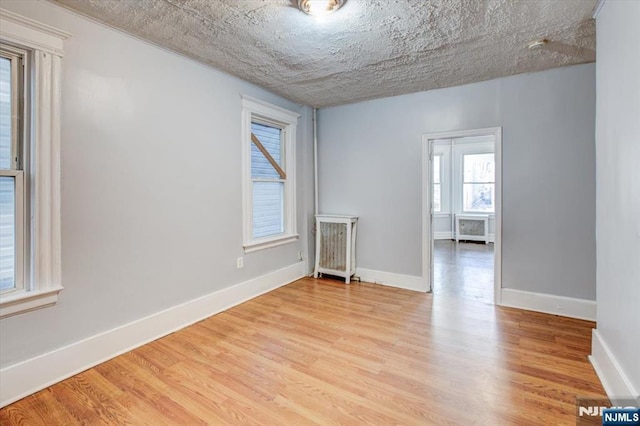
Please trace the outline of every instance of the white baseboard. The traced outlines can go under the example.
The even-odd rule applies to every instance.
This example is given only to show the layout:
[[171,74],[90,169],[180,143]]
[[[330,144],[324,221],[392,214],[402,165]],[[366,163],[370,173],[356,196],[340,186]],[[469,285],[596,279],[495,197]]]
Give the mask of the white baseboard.
[[594,321],[596,321],[596,302],[591,300],[572,298],[541,293],[536,293],[506,288],[503,288],[501,292],[501,305],[511,307],[563,316]]
[[614,404],[616,399],[622,398],[629,399],[635,399],[640,405],[640,390],[634,388],[627,376],[620,366],[609,347],[602,338],[602,336],[597,329],[592,329],[592,353],[589,358],[608,396]]
[[215,292],[107,331],[25,361],[3,368],[0,372],[1,381],[0,392],[0,408],[103,362],[234,306],[305,276],[306,270],[306,262],[299,262],[292,265],[250,280]]
[[[444,232],[434,232],[434,240],[453,240],[456,238],[455,237],[452,232],[446,231],[442,231]],[[495,234],[489,234],[489,242],[495,242]]]
[[443,232],[434,232],[434,240],[435,240],[450,239],[448,240],[454,239],[452,232],[445,231]]
[[393,273],[362,268],[357,268],[356,273],[362,281],[368,282],[411,290],[423,292],[426,292],[425,283],[422,277],[407,275]]

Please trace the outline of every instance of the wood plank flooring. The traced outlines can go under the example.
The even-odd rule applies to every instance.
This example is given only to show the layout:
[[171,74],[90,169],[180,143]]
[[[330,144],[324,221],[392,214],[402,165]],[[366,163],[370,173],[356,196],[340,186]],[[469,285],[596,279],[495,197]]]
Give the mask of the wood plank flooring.
[[487,244],[476,242],[457,242],[453,240],[435,240],[434,245],[434,284],[433,291],[436,296],[444,295],[468,298],[487,303],[493,303],[494,299],[494,243]]
[[99,365],[0,410],[0,424],[59,425],[86,424],[242,424],[273,425],[336,424],[471,424],[494,425],[519,424],[576,424],[575,396],[603,398],[604,391],[587,359],[593,323],[490,305],[465,299],[425,294],[365,283],[346,284],[328,279],[302,279]]

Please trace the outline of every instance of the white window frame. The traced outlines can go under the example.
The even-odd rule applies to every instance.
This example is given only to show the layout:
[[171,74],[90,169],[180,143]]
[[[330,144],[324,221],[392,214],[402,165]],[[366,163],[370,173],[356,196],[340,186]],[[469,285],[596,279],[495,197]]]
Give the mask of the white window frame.
[[449,140],[445,140],[443,141],[434,141],[433,152],[434,157],[436,156],[440,156],[440,174],[441,196],[441,210],[437,212],[434,211],[434,215],[441,217],[445,217],[450,215],[452,211],[451,200],[452,177],[451,156],[451,144]]
[[[495,218],[495,211],[492,212],[464,210],[463,195],[464,176],[463,178],[464,155],[487,154],[494,154],[495,161],[495,150],[493,142],[480,142],[476,141],[464,142],[459,139],[454,139],[455,147],[453,150],[454,154],[454,166],[453,191],[455,200],[454,211],[460,214],[488,214],[490,218]],[[494,209],[495,207],[495,198],[496,184],[494,176]]]
[[0,48],[0,55],[11,61],[11,85],[12,89],[11,98],[11,145],[10,152],[12,157],[9,169],[0,170],[0,176],[13,178],[15,199],[14,223],[15,227],[14,234],[14,288],[0,292],[1,296],[9,293],[22,291],[24,287],[25,264],[24,260],[26,256],[24,243],[25,235],[25,175],[20,159],[21,143],[24,131],[22,126],[26,109],[24,103],[26,95],[26,89],[24,84],[27,55],[26,51],[10,45],[2,44]]
[[29,205],[29,214],[24,223],[25,232],[30,238],[24,242],[21,252],[23,256],[22,269],[25,273],[23,288],[0,295],[0,318],[55,304],[62,289],[61,279],[60,170],[60,114],[61,68],[64,40],[70,37],[68,33],[0,8],[0,41],[29,51],[30,64],[25,85],[28,89],[26,116],[28,121],[24,127],[24,143],[30,156],[22,160],[30,162],[24,165],[24,193],[29,199],[23,201]]
[[[299,114],[248,96],[242,96],[242,163],[243,185],[243,246],[245,254],[251,252],[290,243],[298,239],[296,224],[296,181],[295,160],[296,130]],[[252,121],[267,123],[282,129],[282,141],[284,145],[283,168],[286,174],[284,181],[284,203],[283,214],[284,232],[277,235],[260,238],[253,238],[253,182],[251,173],[251,126]]]

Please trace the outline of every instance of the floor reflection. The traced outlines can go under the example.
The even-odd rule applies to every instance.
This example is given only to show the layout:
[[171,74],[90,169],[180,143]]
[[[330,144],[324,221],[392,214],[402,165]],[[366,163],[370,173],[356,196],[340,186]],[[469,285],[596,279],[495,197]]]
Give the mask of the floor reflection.
[[433,290],[434,294],[452,295],[489,303],[494,303],[494,243],[489,244],[468,242],[457,242],[450,240],[435,240],[434,245],[434,283]]

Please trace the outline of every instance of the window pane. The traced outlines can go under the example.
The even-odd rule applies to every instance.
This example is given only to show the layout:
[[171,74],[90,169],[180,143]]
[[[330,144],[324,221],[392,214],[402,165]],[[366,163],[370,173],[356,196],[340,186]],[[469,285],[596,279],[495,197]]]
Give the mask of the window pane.
[[494,165],[495,167],[494,156],[493,152],[486,154],[469,154],[463,156],[464,182],[469,183],[491,183],[495,182]]
[[[251,123],[251,131],[274,159],[278,165],[282,167],[281,156],[281,129],[257,123]],[[278,173],[258,148],[255,143],[251,143],[251,174],[253,178],[272,178],[279,179],[280,177]]]
[[15,178],[2,176],[0,179],[0,290],[4,291],[15,287],[15,194]]
[[441,157],[442,156],[438,155],[433,157],[433,169],[434,173],[433,178],[434,183],[438,184],[441,183]]
[[284,182],[257,182],[253,181],[253,239],[280,234],[284,233],[284,218],[283,214],[284,206]]
[[494,198],[495,184],[471,184],[465,183],[463,186],[463,210],[467,212],[494,212]]
[[437,183],[439,184],[434,184],[433,193],[433,206],[434,212],[440,212],[441,210],[441,184]]
[[11,126],[12,122],[11,117],[12,112],[11,85],[11,60],[0,56],[0,169],[11,169],[11,163],[12,131]]

